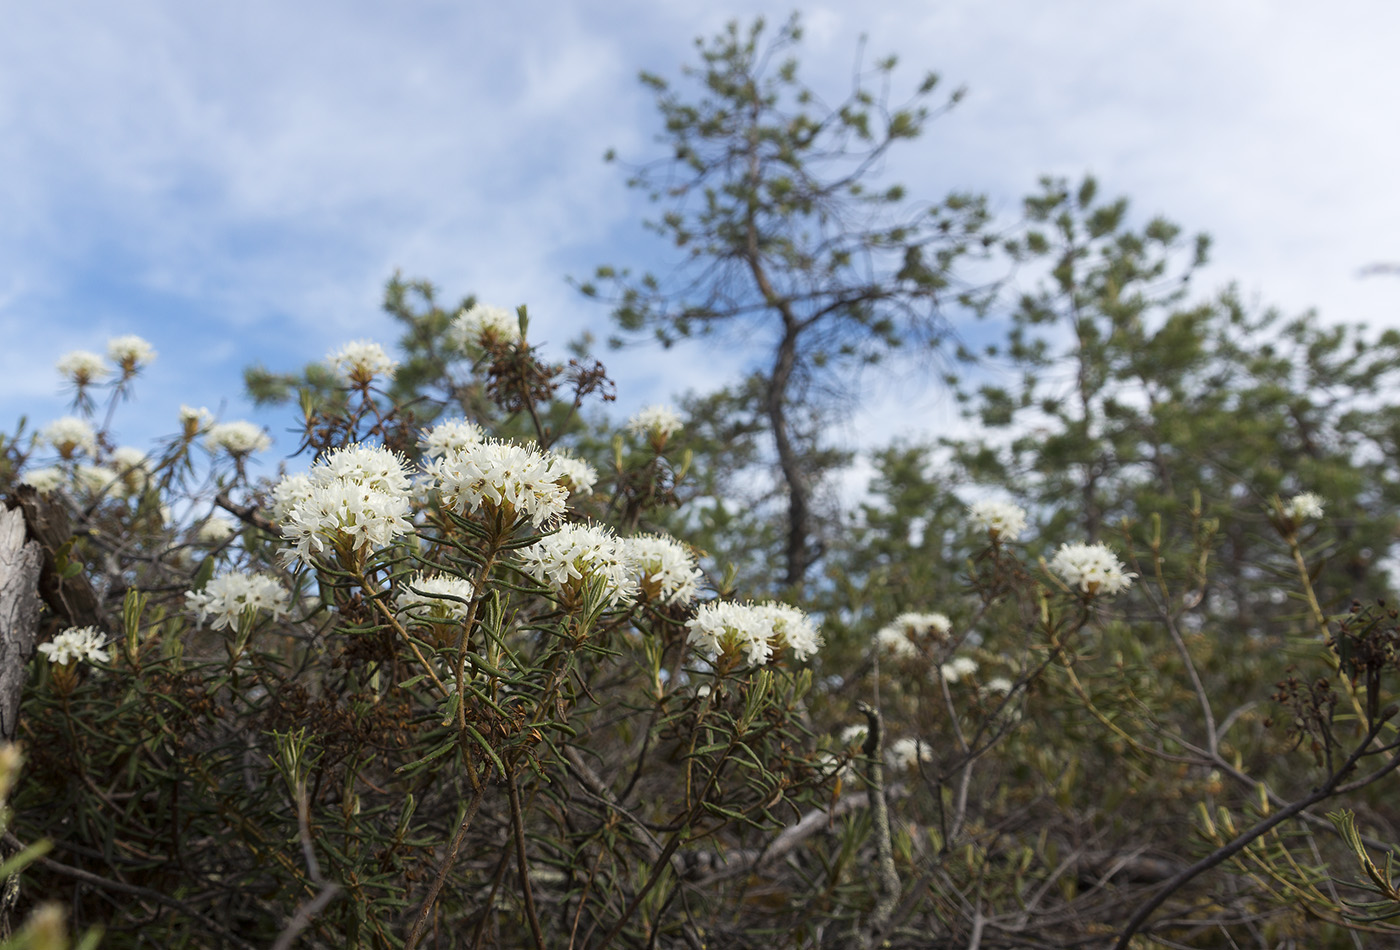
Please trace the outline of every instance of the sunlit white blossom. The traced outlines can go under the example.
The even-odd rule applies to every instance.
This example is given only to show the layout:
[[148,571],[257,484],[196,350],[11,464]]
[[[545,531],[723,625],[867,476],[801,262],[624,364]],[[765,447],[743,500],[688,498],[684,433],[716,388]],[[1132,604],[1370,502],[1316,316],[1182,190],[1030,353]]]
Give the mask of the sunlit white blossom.
[[42,430],[41,437],[48,444],[64,459],[72,459],[76,453],[81,452],[91,455],[96,453],[97,446],[96,435],[92,427],[86,420],[72,416],[66,416],[52,422]]
[[1324,502],[1321,496],[1313,492],[1306,492],[1294,496],[1284,505],[1284,514],[1297,525],[1306,520],[1321,518],[1324,512],[1323,508]]
[[636,574],[640,590],[647,600],[668,603],[690,603],[698,594],[697,582],[703,577],[693,553],[675,539],[661,535],[646,535],[625,539],[624,544]]
[[551,472],[548,457],[533,448],[505,441],[485,440],[464,446],[430,463],[425,469],[437,485],[444,503],[459,513],[482,511],[500,514],[505,524],[513,524],[518,517],[527,517],[536,527],[564,513],[568,492]]
[[101,355],[90,351],[77,350],[67,353],[58,360],[56,367],[60,375],[81,389],[88,385],[106,378],[110,373],[110,369]]
[[1113,595],[1126,590],[1137,575],[1124,571],[1124,565],[1104,543],[1063,543],[1050,563],[1050,569],[1070,586],[1090,595]]
[[1012,681],[1006,677],[999,676],[988,679],[982,686],[982,692],[1001,694],[1005,695],[1011,692],[1014,685]]
[[438,459],[451,452],[482,441],[485,435],[479,426],[463,418],[441,421],[423,433],[420,443],[426,456],[431,459]]
[[1014,504],[989,500],[975,503],[968,508],[969,516],[976,528],[988,532],[994,540],[1016,540],[1024,532],[1027,522],[1027,515],[1024,509]]
[[110,339],[107,345],[108,355],[111,360],[120,367],[124,376],[129,377],[141,368],[151,363],[156,358],[156,352],[150,343],[137,335],[124,335]]
[[235,522],[228,518],[216,515],[208,517],[199,527],[196,534],[197,541],[204,544],[219,544],[231,537],[238,529]]
[[235,626],[246,611],[267,611],[275,619],[285,614],[291,597],[276,579],[266,574],[230,573],[210,580],[203,590],[186,592],[186,607],[196,614],[201,623],[208,617],[212,617],[211,628],[218,629]]
[[74,484],[79,490],[91,495],[119,495],[117,473],[108,467],[81,463],[74,467],[73,476]]
[[875,641],[877,649],[901,659],[913,659],[922,655],[921,645],[946,638],[951,628],[951,621],[945,615],[935,612],[928,613],[906,612],[900,614],[891,622],[877,631]]
[[523,569],[538,581],[552,588],[567,600],[578,601],[589,587],[599,585],[609,606],[615,606],[635,598],[638,588],[626,547],[608,528],[594,525],[570,523],[518,552]]
[[138,496],[148,488],[151,477],[149,459],[146,453],[139,448],[124,446],[113,451],[109,463],[118,481],[117,492],[124,497]]
[[964,678],[974,675],[979,667],[978,663],[970,657],[961,656],[953,658],[950,662],[940,665],[940,675],[947,683],[956,683]]
[[191,439],[211,426],[214,421],[214,415],[206,408],[181,405],[179,411],[179,418],[183,436],[187,439]]
[[849,747],[855,745],[863,745],[869,733],[868,726],[863,724],[854,724],[844,728],[840,734],[839,741],[843,747]]
[[597,470],[586,461],[553,452],[549,457],[549,471],[552,476],[573,495],[590,495],[598,478]]
[[249,421],[234,421],[214,424],[210,426],[205,436],[205,446],[212,452],[224,451],[236,457],[244,456],[257,452],[265,451],[271,446],[272,440],[262,428]]
[[467,580],[449,575],[426,575],[420,572],[403,585],[403,591],[395,599],[395,604],[399,612],[408,614],[411,619],[425,623],[455,621],[465,621],[473,594],[472,584]]
[[451,329],[452,335],[462,349],[471,350],[486,346],[519,342],[521,336],[517,314],[496,306],[478,304],[462,312],[453,321]]
[[64,471],[57,467],[43,467],[25,472],[21,477],[21,483],[29,485],[42,493],[52,492],[66,485],[68,481],[68,477]]
[[766,603],[755,606],[757,610],[767,618],[772,628],[772,643],[775,650],[789,648],[798,661],[803,661],[815,654],[821,643],[821,637],[811,619],[798,608],[778,603]]
[[284,557],[289,562],[308,562],[328,546],[340,553],[361,556],[390,544],[394,539],[412,530],[408,517],[412,485],[407,473],[407,463],[400,455],[381,447],[353,444],[327,453],[308,473],[310,493],[292,502],[282,522],[282,536],[293,544]]
[[628,430],[649,439],[653,445],[659,448],[674,434],[683,428],[683,423],[679,415],[672,407],[664,405],[653,405],[642,409],[632,416],[627,423]]
[[377,376],[390,379],[399,364],[393,360],[379,343],[366,340],[348,342],[328,355],[327,361],[339,376],[353,385],[366,386]]
[[906,771],[915,767],[919,761],[927,762],[933,759],[932,747],[927,740],[912,738],[903,738],[891,743],[885,753],[886,763],[892,771]]
[[105,637],[94,627],[70,627],[54,637],[52,641],[38,645],[37,650],[48,658],[49,662],[58,665],[66,665],[81,661],[94,662],[107,662],[110,658],[105,648]]
[[309,498],[311,491],[311,480],[304,472],[284,476],[272,489],[272,505],[271,516],[274,523],[283,524],[288,520],[293,507]]
[[700,605],[694,618],[688,622],[688,642],[701,652],[711,656],[724,655],[733,657],[741,653],[750,665],[764,665],[782,645],[792,645],[795,655],[800,649],[804,657],[814,651],[819,639],[815,630],[799,610],[775,604],[745,604],[721,601],[710,601]]

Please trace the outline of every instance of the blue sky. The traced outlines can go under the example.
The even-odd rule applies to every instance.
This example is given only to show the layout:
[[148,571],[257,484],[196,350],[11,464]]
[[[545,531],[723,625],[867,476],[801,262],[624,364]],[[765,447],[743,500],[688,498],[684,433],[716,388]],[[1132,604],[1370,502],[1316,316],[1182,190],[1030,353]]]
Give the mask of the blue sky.
[[[120,4],[57,1],[8,7],[0,44],[0,333],[0,426],[24,414],[40,424],[66,411],[52,363],[71,348],[101,349],[109,335],[140,333],[161,351],[118,426],[140,439],[171,430],[180,402],[220,408],[225,419],[247,416],[240,371],[254,360],[289,370],[353,338],[393,339],[378,302],[391,272],[432,278],[451,300],[471,291],[490,303],[531,305],[533,338],[561,345],[585,329],[608,335],[606,310],[580,298],[564,281],[602,263],[648,263],[656,252],[637,224],[647,209],[602,156],[608,147],[637,160],[651,155],[655,110],[635,79],[640,68],[674,77],[695,36],[760,12],[780,22],[792,7],[760,3],[557,2],[475,3],[248,2],[218,5],[126,0]],[[835,97],[850,74],[861,32],[871,55],[898,53],[908,83],[930,68],[969,90],[967,100],[891,163],[888,177],[923,199],[973,189],[1010,216],[1041,174],[1098,175],[1106,192],[1127,194],[1143,216],[1161,213],[1216,238],[1206,289],[1236,279],[1248,295],[1293,312],[1316,306],[1324,318],[1400,326],[1400,278],[1357,279],[1362,265],[1400,259],[1396,106],[1400,66],[1389,44],[1400,32],[1400,6],[1373,1],[1321,7],[1287,0],[1060,0],[887,0],[870,13],[845,3],[807,4],[802,74]],[[739,355],[683,349],[605,354],[625,409],[719,382],[739,369]],[[910,381],[879,393],[880,435],[935,433],[955,423],[942,393]],[[282,417],[263,416],[289,452]]]

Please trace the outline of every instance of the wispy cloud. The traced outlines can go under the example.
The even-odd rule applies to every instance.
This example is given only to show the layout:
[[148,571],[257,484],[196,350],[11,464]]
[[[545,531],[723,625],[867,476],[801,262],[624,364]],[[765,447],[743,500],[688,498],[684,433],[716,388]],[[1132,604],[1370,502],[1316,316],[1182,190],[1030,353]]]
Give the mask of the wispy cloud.
[[[239,369],[256,358],[286,368],[317,358],[345,338],[392,333],[377,307],[384,279],[397,268],[503,305],[529,302],[541,337],[560,344],[587,328],[607,335],[604,309],[581,299],[563,281],[598,264],[660,261],[636,223],[646,209],[600,156],[611,145],[630,158],[650,154],[655,117],[634,76],[642,68],[674,75],[694,36],[761,11],[783,20],[787,9],[749,2],[728,9],[635,2],[486,5],[255,2],[219,7],[135,0],[119,5],[61,2],[12,8],[0,40],[0,254],[0,403],[39,416],[62,410],[51,362],[67,348],[98,347],[108,334],[140,332],[162,349],[137,410],[232,398],[238,412]],[[924,3],[901,0],[861,13],[831,2],[807,9],[803,73],[836,96],[852,72],[858,34],[869,33],[868,56],[899,52],[911,81],[928,66],[972,90],[968,100],[888,168],[915,195],[934,199],[953,189],[985,191],[1009,214],[1041,173],[1099,174],[1107,191],[1129,193],[1143,214],[1164,213],[1218,238],[1213,284],[1237,277],[1247,290],[1295,310],[1317,303],[1328,317],[1394,322],[1400,282],[1354,277],[1371,260],[1400,258],[1394,227],[1400,202],[1391,181],[1399,131],[1388,121],[1400,68],[1386,43],[1400,25],[1400,10],[1375,1],[1327,11],[1304,3],[1116,2],[1101,0]],[[739,370],[742,354],[681,348],[668,353],[625,351],[609,360],[631,404],[657,400]]]

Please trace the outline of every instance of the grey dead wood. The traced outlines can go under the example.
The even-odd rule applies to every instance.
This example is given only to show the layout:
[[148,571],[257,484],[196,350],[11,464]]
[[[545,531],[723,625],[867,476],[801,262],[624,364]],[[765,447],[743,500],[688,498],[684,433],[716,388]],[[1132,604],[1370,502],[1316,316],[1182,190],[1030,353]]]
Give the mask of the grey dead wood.
[[[42,558],[42,546],[28,538],[24,516],[18,509],[0,509],[0,736],[6,741],[14,740],[17,730],[19,709],[29,660],[34,650],[38,631],[40,604],[38,592]],[[0,938],[9,939],[11,932],[10,918],[19,894],[18,875],[12,875],[0,885]],[[3,857],[9,857],[12,851],[5,847]]]

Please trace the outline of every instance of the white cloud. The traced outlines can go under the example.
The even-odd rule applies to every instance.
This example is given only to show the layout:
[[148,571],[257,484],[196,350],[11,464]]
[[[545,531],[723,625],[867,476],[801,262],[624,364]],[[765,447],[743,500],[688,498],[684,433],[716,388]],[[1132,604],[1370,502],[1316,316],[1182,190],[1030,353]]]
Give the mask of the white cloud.
[[[395,268],[435,280],[450,298],[470,291],[502,305],[530,304],[540,338],[561,344],[585,328],[607,335],[605,311],[564,284],[602,262],[643,266],[658,257],[635,223],[646,209],[600,155],[612,145],[627,159],[650,155],[655,113],[633,77],[643,67],[674,77],[695,36],[762,10],[776,25],[788,10],[755,2],[729,7],[523,2],[506,8],[442,3],[249,3],[219,7],[136,0],[117,6],[78,1],[14,7],[0,41],[0,287],[0,325],[17,344],[0,353],[0,392],[10,404],[55,398],[47,367],[62,349],[95,345],[112,332],[142,332],[161,348],[171,398],[212,403],[239,390],[238,368],[260,354],[270,365],[292,367],[351,337],[392,334],[377,305],[383,282]],[[1327,317],[1399,324],[1400,280],[1354,276],[1370,260],[1400,260],[1393,167],[1400,132],[1386,122],[1400,67],[1387,42],[1400,24],[1400,9],[1374,1],[1330,9],[1294,2],[1178,0],[1127,4],[1104,0],[923,3],[906,0],[864,10],[827,2],[807,10],[802,72],[834,99],[851,77],[858,34],[867,33],[866,62],[894,50],[909,84],[930,67],[971,90],[968,100],[888,166],[916,197],[937,198],[955,188],[985,191],[1010,214],[1041,173],[1098,174],[1107,193],[1128,193],[1143,216],[1162,213],[1218,239],[1207,286],[1238,277],[1245,289],[1294,311],[1316,303]],[[696,345],[605,354],[627,405],[654,401],[738,371],[739,352]]]

